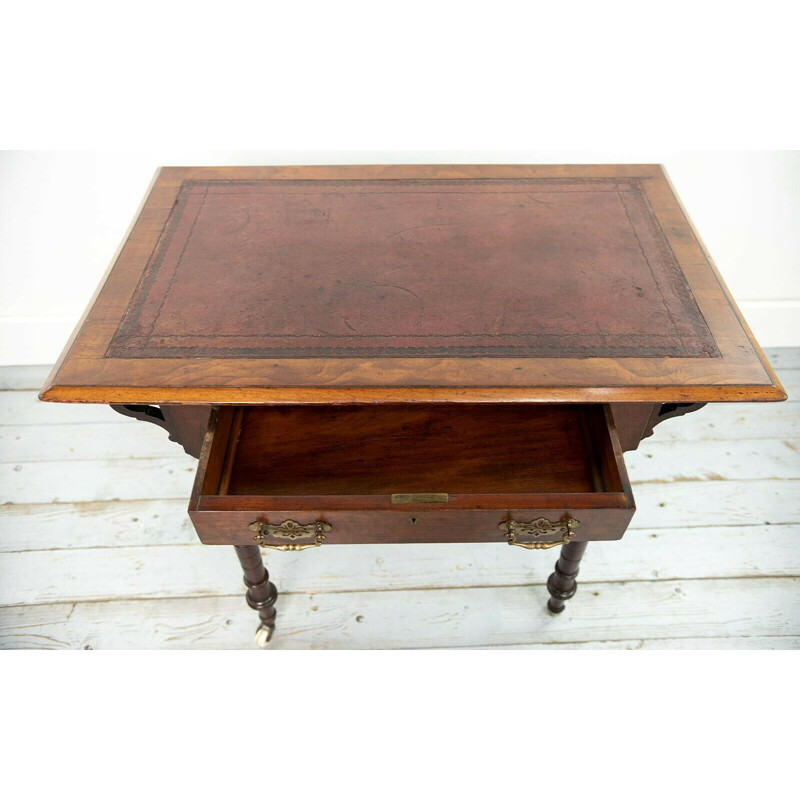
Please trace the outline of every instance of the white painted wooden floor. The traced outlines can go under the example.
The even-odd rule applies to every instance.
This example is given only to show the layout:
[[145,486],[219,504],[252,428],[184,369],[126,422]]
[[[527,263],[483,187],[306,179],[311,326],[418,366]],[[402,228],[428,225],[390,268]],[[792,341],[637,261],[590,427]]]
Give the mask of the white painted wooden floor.
[[[717,405],[658,426],[654,436],[626,457],[638,508],[631,528],[621,542],[590,544],[584,559],[579,591],[559,618],[545,613],[545,582],[556,557],[554,552],[527,552],[501,545],[343,546],[296,553],[267,553],[268,567],[279,589],[278,629],[270,648],[634,648],[798,648],[800,642],[800,348],[768,353],[791,398],[784,404]],[[106,407],[42,404],[35,397],[48,369],[43,367],[0,368],[0,648],[252,648],[257,616],[245,605],[239,565],[231,548],[203,546],[197,541],[185,511],[196,464],[157,427],[123,418]]]

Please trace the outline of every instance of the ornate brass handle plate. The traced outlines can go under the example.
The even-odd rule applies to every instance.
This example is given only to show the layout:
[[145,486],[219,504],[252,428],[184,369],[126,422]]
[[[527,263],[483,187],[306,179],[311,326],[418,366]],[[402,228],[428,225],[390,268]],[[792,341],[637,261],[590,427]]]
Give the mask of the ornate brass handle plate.
[[[555,522],[551,522],[545,518],[541,517],[527,523],[523,523],[512,520],[499,524],[499,528],[505,531],[504,535],[510,545],[532,550],[543,550],[569,543],[575,534],[574,529],[580,524],[577,520],[569,518]],[[517,536],[533,536],[535,540],[542,535],[552,535],[560,533],[561,539],[554,541],[518,541]]]
[[[262,547],[282,551],[298,551],[321,546],[326,540],[325,533],[333,529],[330,524],[320,521],[304,525],[298,523],[292,520],[286,520],[278,526],[261,521],[252,522],[248,527],[257,534],[252,539]],[[277,544],[269,543],[269,537],[281,539],[287,539],[293,542],[297,539],[312,538],[310,542],[284,544]]]

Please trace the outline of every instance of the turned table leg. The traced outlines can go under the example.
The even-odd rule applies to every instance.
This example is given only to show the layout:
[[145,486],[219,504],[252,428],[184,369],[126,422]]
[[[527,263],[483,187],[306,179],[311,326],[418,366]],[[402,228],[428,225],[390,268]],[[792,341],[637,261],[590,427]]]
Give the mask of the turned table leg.
[[261,622],[256,634],[256,644],[262,648],[266,647],[274,632],[276,613],[274,605],[278,595],[276,586],[269,579],[269,575],[264,565],[259,547],[255,545],[235,545],[234,548],[243,570],[244,582],[247,587],[246,598],[248,605],[258,612]]
[[560,556],[555,565],[555,570],[548,579],[547,588],[551,596],[547,605],[549,612],[556,614],[561,613],[565,607],[565,601],[569,599],[575,594],[577,587],[576,580],[579,570],[580,563],[587,545],[587,541],[580,541],[567,543],[561,549]]

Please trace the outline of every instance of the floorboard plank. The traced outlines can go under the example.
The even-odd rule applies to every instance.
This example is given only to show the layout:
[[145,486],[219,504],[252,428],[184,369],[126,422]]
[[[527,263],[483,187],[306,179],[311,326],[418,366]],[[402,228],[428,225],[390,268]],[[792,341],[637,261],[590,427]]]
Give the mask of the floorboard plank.
[[0,503],[24,504],[105,501],[111,499],[129,500],[138,499],[158,499],[176,497],[190,497],[197,461],[185,453],[168,458],[134,459],[116,459],[64,462],[0,463]]
[[561,650],[566,649],[589,650],[740,650],[793,650],[800,649],[800,636],[767,636],[763,637],[747,636],[717,637],[711,636],[702,638],[658,638],[633,640],[553,643],[547,644],[504,645],[493,647],[461,648],[456,649],[505,650]]
[[[119,461],[113,468],[122,470],[122,481],[128,480],[125,471],[130,459],[171,459],[193,467],[197,462],[185,456],[179,445],[169,440],[166,432],[153,425],[132,425],[124,422],[94,424],[88,437],[86,425],[10,426],[0,427],[0,464],[39,464],[49,462],[82,461],[98,461],[97,469],[108,471],[110,462]],[[707,441],[648,441],[636,452],[626,454],[626,463],[632,482],[650,481],[791,478],[800,478],[800,439],[783,440]]]
[[639,528],[702,527],[724,525],[751,525],[757,528],[765,525],[800,522],[800,482],[793,480],[735,481],[677,482],[669,484],[648,483],[635,485],[633,490],[637,508],[634,518],[634,525]]
[[19,390],[39,391],[45,382],[52,369],[52,365],[23,365],[19,366],[0,366],[0,391]]
[[38,400],[38,391],[2,391],[0,395],[0,425],[41,425],[64,424],[82,424],[125,421],[132,425],[137,424],[136,420],[124,417],[116,412],[109,405],[95,404],[42,402]]
[[[76,502],[52,504],[0,504],[0,552],[25,550],[177,544],[197,541],[187,515],[188,489],[183,497],[116,501]],[[697,529],[725,526],[751,526],[755,537],[772,525],[800,523],[800,482],[791,480],[774,481],[678,482],[671,484],[644,484],[633,487],[637,508],[627,537],[633,530],[682,528]]]
[[783,347],[781,348],[768,348],[764,351],[767,358],[774,370],[778,373],[785,369],[800,369],[800,347]]
[[[578,593],[561,616],[547,614],[540,587],[463,588],[444,591],[358,592],[340,594],[288,594],[281,597],[277,631],[271,649],[359,649],[460,647],[644,640],[662,637],[667,629],[673,638],[797,636],[800,628],[800,578],[682,581],[595,584],[590,592]],[[24,606],[0,608],[0,647],[124,649],[173,648],[251,648],[257,616],[247,608],[242,596]]]
[[187,514],[188,499],[168,499],[164,500],[104,501],[79,503],[0,505],[0,551],[14,551],[81,548],[111,548],[119,546],[165,545],[197,542],[197,537]]
[[664,483],[694,481],[793,479],[800,478],[800,439],[790,440],[698,441],[653,442],[641,446],[639,450],[625,455],[625,462],[633,486],[644,483]]
[[682,441],[697,442],[709,440],[720,441],[742,441],[748,439],[774,439],[783,440],[800,438],[800,403],[758,403],[710,404],[694,412],[675,419],[669,419],[657,425],[652,436],[641,443],[639,449],[646,449],[650,443]]
[[0,426],[0,463],[29,463],[53,461],[103,460],[142,458],[175,458],[184,454],[181,446],[169,440],[167,432],[156,425],[148,424],[134,424],[117,414],[119,421],[95,423],[90,426],[85,424],[19,425]]
[[[220,596],[236,593],[242,579],[231,547],[210,547],[192,542],[175,545],[28,551],[0,554],[0,605],[200,596]],[[310,552],[265,554],[265,559],[280,592],[334,592],[528,585],[540,586],[541,594],[556,557],[553,553],[527,553],[500,542],[496,544],[424,545],[373,545],[331,546]],[[754,531],[750,526],[629,532],[622,541],[591,543],[581,570],[581,583],[621,581],[793,576],[800,576],[800,525],[780,525]]]
[[[28,505],[105,502],[109,500],[137,500],[188,499],[197,463],[187,455],[174,458],[26,463],[0,463],[0,516],[5,504]],[[677,475],[667,483],[656,478],[643,482],[633,481],[633,489],[638,508],[636,522],[645,527],[659,526],[650,521],[649,510],[653,499],[659,512],[679,501],[685,504],[684,510],[674,509],[677,519],[687,520],[686,524],[709,525],[711,521],[691,522],[696,513],[707,514],[710,508],[697,509],[700,503],[715,504],[714,517],[732,511],[731,524],[751,521],[756,523],[793,522],[799,502],[794,496],[800,493],[799,479],[724,480],[710,468],[698,465],[685,476]],[[740,493],[756,506],[747,509],[739,497]],[[789,516],[775,518],[775,512],[784,509]],[[780,502],[780,507],[771,509],[764,503]],[[666,526],[673,527],[677,522],[667,521]],[[648,515],[647,522],[642,522],[642,515]],[[647,474],[658,474],[647,468]],[[703,474],[707,480],[697,480]]]

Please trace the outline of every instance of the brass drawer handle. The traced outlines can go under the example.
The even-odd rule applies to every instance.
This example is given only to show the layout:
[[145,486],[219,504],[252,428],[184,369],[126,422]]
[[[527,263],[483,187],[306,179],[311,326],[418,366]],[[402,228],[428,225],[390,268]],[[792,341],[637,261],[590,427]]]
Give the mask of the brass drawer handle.
[[[580,524],[577,520],[569,518],[555,522],[551,522],[545,518],[541,517],[527,523],[522,523],[512,520],[499,524],[499,528],[505,531],[504,535],[509,545],[518,546],[532,550],[543,550],[569,543],[575,534],[574,529]],[[547,535],[556,534],[562,534],[562,539],[549,542],[534,541],[530,542],[523,542],[517,541],[517,535],[530,535],[537,538],[543,534]]]
[[[330,524],[320,521],[304,525],[298,523],[292,520],[286,520],[278,526],[261,521],[252,522],[248,527],[257,534],[253,538],[261,547],[283,551],[297,551],[320,546],[326,541],[325,533],[333,529]],[[293,540],[313,537],[312,541],[307,543],[273,544],[267,543],[270,536],[281,539]]]

